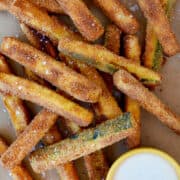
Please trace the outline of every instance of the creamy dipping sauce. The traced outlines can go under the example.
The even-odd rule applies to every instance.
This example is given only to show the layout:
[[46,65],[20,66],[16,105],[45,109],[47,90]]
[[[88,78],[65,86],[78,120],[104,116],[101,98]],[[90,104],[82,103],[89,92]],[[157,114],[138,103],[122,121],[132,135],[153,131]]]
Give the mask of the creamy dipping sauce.
[[140,153],[142,154],[137,154],[126,159],[116,170],[114,175],[113,180],[179,180],[176,171],[173,167],[168,161],[157,155],[152,153]]

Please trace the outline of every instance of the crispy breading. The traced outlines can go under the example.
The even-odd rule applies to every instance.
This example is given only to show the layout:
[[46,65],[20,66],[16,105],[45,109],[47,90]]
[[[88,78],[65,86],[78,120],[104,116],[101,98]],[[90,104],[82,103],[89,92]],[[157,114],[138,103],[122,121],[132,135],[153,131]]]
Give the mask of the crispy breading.
[[[135,120],[137,124],[135,132],[131,137],[130,135],[127,139],[127,143],[129,148],[134,148],[140,145],[141,141],[141,128],[140,111],[140,107],[138,103],[134,100],[126,96],[125,101],[125,111],[130,112],[131,112],[134,117]],[[141,62],[140,60],[141,54],[141,48],[140,46],[138,37],[134,35],[126,35],[124,38],[124,48],[125,56],[129,59],[135,60],[134,61],[138,64],[142,63]]]
[[45,109],[44,109],[39,112],[27,127],[17,138],[10,146],[4,154],[2,155],[1,160],[2,163],[5,168],[11,169],[20,164],[21,162],[25,157],[25,156],[29,154],[32,149],[41,139],[45,134],[52,126],[56,121],[58,117],[59,116]]
[[156,116],[159,120],[177,133],[180,133],[180,120],[178,116],[174,113],[164,104],[151,92],[146,88],[137,80],[126,71],[122,69],[121,69],[114,74],[114,83],[117,87],[120,90],[125,94],[138,102],[139,104],[140,105],[148,111]]
[[153,27],[158,39],[160,42],[163,48],[165,54],[169,56],[172,56],[179,52],[180,52],[180,47],[173,32],[172,31],[167,17],[166,16],[162,6],[160,0],[138,0],[139,5],[148,21]]
[[118,55],[119,55],[120,49],[120,41],[122,32],[117,26],[113,24],[110,24],[106,27],[105,40],[104,46],[111,51]]
[[73,36],[74,38],[75,34],[72,31],[68,30],[65,26],[53,18],[54,17],[49,16],[47,12],[42,9],[38,7],[34,4],[27,0],[14,0],[13,4],[8,8],[9,12],[16,16],[20,21],[41,32],[50,38],[54,43],[58,43],[58,42],[62,37],[66,37],[70,38]]
[[[12,123],[16,133],[16,135],[19,135],[25,128],[28,125],[29,121],[29,115],[27,110],[22,100],[14,96],[6,95],[4,95],[2,96],[3,102],[10,116],[11,120]],[[5,59],[1,54],[0,57],[0,72],[8,73],[12,73],[11,72]]]
[[[146,29],[145,46],[145,50],[143,58],[143,62],[144,66],[145,66],[152,69],[156,71],[158,71],[160,70],[162,66],[164,61],[163,50],[161,45],[158,39],[154,30],[154,28],[148,21],[147,23]],[[163,8],[165,12],[167,17],[170,19],[171,12],[176,1],[177,0],[161,0],[161,4],[163,5]]]
[[114,119],[106,121],[102,124],[98,125],[94,128],[84,130],[77,134],[60,142],[50,146],[45,147],[44,149],[40,149],[32,153],[30,157],[30,162],[33,169],[37,172],[41,172],[45,170],[50,169],[54,167],[59,164],[61,164],[77,159],[81,157],[89,154],[107,146],[111,145],[116,142],[120,140],[125,138],[133,133],[134,129],[133,128],[135,125],[132,120],[134,118],[129,114],[131,113],[126,113],[121,116],[117,117]]
[[84,156],[84,160],[86,168],[87,168],[88,176],[90,180],[98,180],[105,179],[109,169],[109,167],[105,158],[104,154],[102,150],[98,150],[100,151],[97,151],[93,153],[86,156]]
[[146,83],[147,82],[152,84],[156,84],[160,82],[161,78],[159,74],[149,69],[139,65],[131,60],[125,58],[117,55],[108,50],[104,47],[99,45],[92,45],[81,41],[71,40],[64,38],[66,39],[61,39],[61,41],[59,41],[59,45],[58,48],[61,53],[76,59],[84,62],[99,69],[99,70],[107,72],[112,74],[120,68],[124,68],[128,70],[129,72],[133,74],[141,80]]
[[100,22],[89,10],[83,1],[79,0],[57,0],[61,7],[67,15],[69,15],[75,25],[80,32],[86,39],[90,41],[94,41],[98,39],[104,32],[104,29]]
[[57,2],[56,0],[32,0],[30,1],[37,5],[41,7],[42,8],[46,9],[48,11],[53,13],[57,13],[60,14],[58,13],[62,14],[63,13],[64,15],[64,12],[60,6]]
[[100,87],[99,87],[89,80],[84,76],[74,71],[63,63],[57,61],[41,51],[40,51],[33,47],[14,38],[4,38],[2,43],[1,45],[1,49],[4,54],[32,71],[38,75],[51,83],[65,92],[77,99],[87,102],[97,102],[101,93],[101,91]]
[[0,0],[0,10],[8,10],[10,3],[12,3],[12,0]]
[[16,96],[22,99],[24,99],[38,104],[60,115],[70,119],[74,121],[80,125],[81,126],[85,126],[89,125],[92,121],[93,117],[93,114],[89,111],[75,103],[62,96],[51,90],[34,82],[18,77],[13,75],[9,75],[4,73],[0,73],[0,91],[3,93],[8,93]]
[[[19,166],[16,166],[12,169],[10,170],[11,176],[13,180],[32,180],[32,178],[28,172],[22,165],[17,165]],[[8,147],[4,139],[0,137],[0,158],[4,152],[7,152],[5,151],[9,148]]]
[[128,34],[133,34],[137,32],[139,28],[139,24],[138,22],[131,12],[127,10],[125,6],[121,4],[122,3],[118,0],[94,0],[95,4],[101,8],[103,10],[107,17],[108,17],[123,31]]

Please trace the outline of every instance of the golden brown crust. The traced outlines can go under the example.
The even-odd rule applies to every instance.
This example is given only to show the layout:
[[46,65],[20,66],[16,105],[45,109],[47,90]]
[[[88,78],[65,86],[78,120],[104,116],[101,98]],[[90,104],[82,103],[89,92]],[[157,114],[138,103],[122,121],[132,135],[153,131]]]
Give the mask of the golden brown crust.
[[47,12],[38,7],[29,1],[25,0],[14,0],[13,4],[10,6],[9,11],[14,15],[22,22],[37,30],[41,32],[50,38],[54,43],[58,43],[58,42],[62,37],[66,37],[70,38],[73,36],[74,38],[75,34],[72,31],[68,30],[66,26],[56,20],[52,17],[49,16]]
[[85,164],[88,174],[89,179],[92,180],[98,180],[105,179],[108,171],[109,169],[108,165],[103,152],[104,151],[100,150],[98,151],[97,151],[89,155],[85,156],[84,155],[84,160]]
[[107,66],[112,68],[113,67],[109,65],[114,65],[117,69],[120,68],[124,68],[126,69],[137,77],[142,80],[148,80],[153,81],[153,83],[157,84],[157,82],[161,81],[161,78],[159,74],[149,69],[139,65],[131,60],[128,59],[117,55],[108,50],[104,47],[99,45],[94,45],[90,44],[80,41],[74,40],[70,40],[65,38],[60,41],[59,40],[59,45],[58,47],[59,51],[63,53],[72,57],[76,57],[78,59],[94,66],[95,66],[101,70],[103,69],[101,67]]
[[[6,108],[9,114],[15,130],[16,134],[19,135],[25,128],[28,125],[29,121],[29,115],[27,110],[22,100],[14,96],[6,95],[3,96],[3,101]],[[11,73],[11,72],[5,59],[1,54],[0,56],[0,72]]]
[[13,59],[24,66],[32,71],[41,77],[45,79],[57,87],[79,100],[87,102],[97,102],[101,93],[101,88],[96,85],[85,77],[78,73],[74,71],[63,63],[59,62],[42,52],[27,44],[17,40],[18,39],[12,38],[4,38],[3,43],[2,41],[1,48],[2,52],[12,59]]
[[75,25],[83,36],[88,40],[90,41],[94,41],[100,37],[104,32],[104,28],[103,27],[97,18],[93,15],[92,14],[82,0],[70,0],[72,1],[66,0],[57,0],[64,12],[70,16]]
[[[140,107],[138,103],[132,99],[127,96],[126,95],[125,102],[125,111],[127,112],[131,112],[134,117],[135,120],[137,125],[135,131],[133,135],[128,137],[127,139],[127,143],[129,148],[134,148],[140,145],[141,141],[141,128],[140,111]],[[140,64],[141,48],[140,46],[138,37],[134,35],[126,35],[124,38],[124,46],[125,56],[130,59],[134,60],[137,64]]]
[[66,180],[79,180],[79,178],[73,162],[68,162],[70,163],[66,163],[62,165],[58,165],[56,168],[57,171],[61,179]]
[[111,51],[114,52],[114,53],[119,55],[120,49],[120,42],[122,31],[116,26],[117,25],[111,24],[107,26],[105,36],[105,42],[104,46]]
[[49,111],[44,109],[39,113],[35,117],[32,121],[27,127],[17,138],[11,145],[3,155],[2,154],[1,161],[2,163],[5,168],[11,169],[20,164],[21,162],[25,157],[39,141],[44,135],[51,127],[54,124],[58,117],[59,116]]
[[[11,175],[14,180],[22,180],[20,179],[25,180],[32,180],[32,179],[29,173],[28,172],[23,166],[19,165],[20,166],[17,166],[10,170]],[[4,139],[0,137],[0,156],[2,156],[2,155],[8,148],[8,147]]]
[[[92,121],[93,116],[92,113],[75,103],[67,99],[53,91],[45,87],[33,82],[16,76],[10,75],[4,73],[0,73],[0,91],[4,93],[9,93],[26,100],[39,104],[39,105],[51,110],[56,113],[70,119],[75,121],[76,122],[80,125],[85,126],[89,125]],[[48,99],[46,98],[49,97]]]
[[0,0],[0,10],[8,10],[9,8],[10,3],[12,3],[12,0]]
[[174,34],[171,29],[168,19],[166,16],[162,6],[159,0],[138,0],[138,2],[145,16],[148,20],[151,25],[152,26],[153,26],[155,32],[161,44],[166,55],[170,56],[174,55],[179,52],[180,52],[180,47],[176,39]]
[[117,87],[117,88],[130,97],[135,100],[144,108],[148,111],[155,115],[161,121],[165,124],[170,128],[175,131],[175,132],[180,133],[180,120],[178,116],[177,116],[172,112],[171,112],[169,108],[164,104],[151,92],[146,88],[137,80],[126,71],[124,70],[120,70],[116,72],[113,77],[114,79],[114,83]]
[[133,34],[137,32],[139,28],[139,24],[138,22],[132,14],[128,11],[125,6],[121,4],[119,0],[94,0],[95,4],[100,7],[109,18],[123,31],[128,34]]
[[63,14],[61,13],[65,14],[64,13],[62,9],[59,4],[58,4],[56,0],[31,0],[31,2],[32,2],[42,8],[43,8],[48,11],[54,13],[58,13]]

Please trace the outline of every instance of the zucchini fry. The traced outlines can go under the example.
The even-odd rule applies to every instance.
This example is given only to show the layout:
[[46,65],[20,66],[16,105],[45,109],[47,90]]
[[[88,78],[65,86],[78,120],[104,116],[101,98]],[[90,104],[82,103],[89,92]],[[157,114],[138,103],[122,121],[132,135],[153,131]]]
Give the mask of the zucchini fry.
[[[10,170],[10,171],[12,178],[12,179],[17,180],[32,180],[32,178],[28,172],[22,165],[19,165],[17,166]],[[8,148],[7,144],[6,143],[3,138],[0,137],[0,158],[3,154]]]
[[118,55],[119,55],[120,47],[120,41],[122,32],[116,25],[112,24],[111,24],[107,26],[105,36],[105,42],[104,46],[111,51]]
[[[125,111],[127,112],[131,112],[134,117],[135,120],[137,125],[136,128],[135,133],[127,138],[127,143],[129,148],[134,148],[140,145],[141,139],[141,129],[140,112],[140,107],[138,103],[134,100],[126,96],[125,101]],[[128,59],[132,59],[133,60],[138,64],[140,64],[141,49],[140,46],[139,41],[137,36],[130,35],[126,35],[124,39],[124,47],[125,55]]]
[[129,60],[123,57],[117,55],[108,50],[102,46],[98,45],[92,45],[84,42],[73,40],[65,39],[61,39],[61,41],[59,41],[59,45],[58,48],[61,53],[70,57],[84,62],[99,69],[99,70],[112,74],[118,70],[120,68],[124,68],[126,69],[140,79],[143,83],[150,84],[156,84],[160,82],[161,78],[159,74],[149,69],[139,65],[131,60]]
[[144,13],[144,14],[148,21],[153,27],[159,41],[163,48],[165,54],[169,56],[172,56],[179,52],[180,52],[180,47],[173,32],[172,31],[167,17],[166,16],[162,6],[160,0],[138,0],[139,5]]
[[2,43],[1,45],[1,49],[4,54],[32,71],[41,77],[45,79],[57,87],[66,92],[73,97],[82,101],[89,102],[93,102],[91,103],[97,102],[101,93],[101,89],[92,82],[82,75],[74,71],[63,63],[55,60],[46,54],[25,43],[21,42],[14,38],[4,38]]
[[[29,121],[29,117],[28,112],[22,100],[14,96],[6,95],[4,95],[2,96],[3,102],[10,116],[11,120],[12,123],[16,133],[16,135],[19,135],[25,128],[28,125]],[[11,72],[5,59],[1,54],[0,57],[0,72],[8,73],[12,73]]]
[[108,146],[124,138],[125,138],[133,133],[133,128],[136,124],[133,124],[133,119],[129,112],[124,114],[111,120],[109,120],[101,124],[96,126],[95,128],[83,130],[83,131],[73,136],[53,145],[46,147],[43,149],[38,150],[32,153],[30,157],[30,162],[33,169],[37,172],[41,172],[45,170],[50,169],[56,166],[56,165],[65,163],[76,159],[89,154],[107,146]]
[[102,9],[107,16],[108,17],[123,31],[128,34],[133,34],[137,32],[139,28],[139,24],[135,17],[132,14],[132,13],[127,10],[126,7],[123,6],[119,0],[94,0],[95,4]]
[[[146,40],[145,51],[144,55],[143,62],[145,66],[156,71],[158,71],[160,70],[163,63],[164,62],[163,51],[162,47],[157,37],[153,27],[150,23],[147,23],[146,32]],[[163,7],[167,17],[170,18],[171,11],[174,4],[175,4],[175,0],[162,0]]]
[[[73,162],[68,162],[68,163],[61,165],[56,166],[56,170],[58,173],[60,177],[60,179],[67,180],[77,180],[79,179],[78,176],[77,172],[74,166]],[[56,125],[54,125],[45,135],[43,138],[43,143],[46,145],[50,145],[62,140],[61,137],[61,135]]]
[[114,77],[114,83],[117,87],[120,90],[125,94],[131,98],[137,101],[139,104],[140,105],[148,111],[156,116],[159,120],[177,133],[180,133],[180,119],[164,104],[151,92],[146,88],[136,79],[130,74],[126,71],[122,69],[120,70],[114,74],[113,79]]
[[[50,110],[66,118],[73,120],[81,126],[85,126],[89,125],[92,121],[93,117],[93,114],[87,110],[75,103],[71,101],[51,90],[34,82],[15,76],[6,74],[4,73],[0,73],[0,90],[1,92],[6,94],[7,93],[14,95],[22,99],[24,99],[33,102]],[[49,97],[48,99],[46,98]]]
[[11,2],[11,0],[0,0],[0,12],[2,10],[6,10],[4,11],[8,10],[9,6]]
[[104,28],[103,27],[99,21],[89,10],[83,1],[79,0],[57,0],[64,12],[68,15],[69,15],[75,25],[78,29],[81,34],[88,40],[90,41],[94,41],[98,39],[104,32]]
[[[27,0],[14,0],[12,5],[8,8],[9,12],[13,14],[20,21],[39,31],[49,37],[53,42],[57,44],[59,40],[63,37],[67,37],[70,38],[73,36],[75,39],[75,34],[58,21],[52,17],[49,16],[48,13],[34,4]],[[78,39],[78,35],[76,38]]]
[[[92,180],[100,180],[106,178],[107,173],[109,168],[105,158],[104,154],[102,150],[99,150],[95,152],[90,154],[83,157],[84,161],[88,174],[89,179]],[[65,119],[63,120],[66,127],[71,134],[76,134],[82,131],[82,130],[78,125],[73,122],[69,120],[65,120]]]
[[[78,175],[74,165],[73,162],[68,162],[68,163],[61,165],[57,166],[56,169],[61,179],[67,180],[71,179],[72,180],[79,180]],[[54,125],[45,135],[42,140],[45,145],[50,145],[55,143],[61,140],[61,135],[59,131],[58,130],[57,125]],[[36,34],[26,25],[22,23],[21,24],[21,28],[32,45],[38,49],[41,49],[41,44],[39,36],[37,38],[37,32]],[[28,77],[29,79],[37,82],[40,84],[46,85],[44,81],[39,77],[34,74],[33,72],[26,69],[26,71],[24,72],[28,73]],[[45,46],[45,48],[44,50],[49,52],[50,55],[55,58],[56,57],[56,53],[54,53],[54,48],[50,43],[50,46]],[[48,44],[49,42],[45,43]],[[50,115],[51,117],[51,114]]]
[[17,138],[10,146],[5,153],[4,152],[1,158],[1,161],[4,167],[8,169],[14,168],[15,166],[20,164],[21,162],[25,157],[39,141],[52,126],[56,121],[58,117],[59,116],[45,109],[44,109],[39,112],[27,127]]
[[33,0],[30,2],[32,2],[38,6],[45,9],[46,10],[53,13],[64,14],[64,12],[60,6],[57,2],[56,0]]

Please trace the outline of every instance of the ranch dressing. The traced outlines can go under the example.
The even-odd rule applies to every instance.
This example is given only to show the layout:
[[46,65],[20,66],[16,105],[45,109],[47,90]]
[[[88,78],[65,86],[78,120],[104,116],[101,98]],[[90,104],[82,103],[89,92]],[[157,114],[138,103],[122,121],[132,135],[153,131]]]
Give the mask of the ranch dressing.
[[147,153],[140,153],[142,154],[137,154],[128,158],[117,168],[113,178],[113,180],[178,180],[178,176],[176,173],[176,171],[168,161],[159,156],[155,154]]

